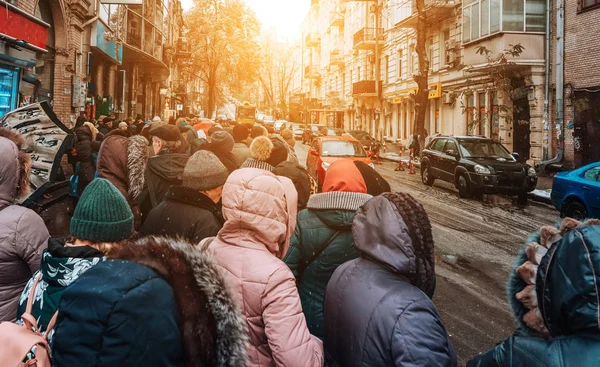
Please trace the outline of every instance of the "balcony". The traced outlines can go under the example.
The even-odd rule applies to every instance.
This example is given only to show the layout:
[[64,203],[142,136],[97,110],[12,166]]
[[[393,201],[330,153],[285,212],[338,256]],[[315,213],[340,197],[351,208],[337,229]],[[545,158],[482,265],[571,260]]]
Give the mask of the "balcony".
[[343,67],[345,63],[343,54],[342,53],[339,49],[334,49],[330,54],[330,65],[334,66]]
[[335,11],[331,13],[330,20],[330,27],[336,27],[343,28],[344,26],[344,17],[343,13]]
[[320,44],[321,39],[320,38],[317,34],[314,34],[310,33],[309,35],[308,33],[305,39],[305,45],[308,47],[318,47]]
[[305,78],[310,79],[319,79],[321,76],[320,77],[319,66],[314,64],[313,65],[309,65],[305,67]]
[[[377,97],[376,82],[375,80],[365,80],[353,83],[353,96],[372,97]],[[379,89],[381,92],[382,84],[383,82],[379,81]]]
[[354,34],[353,39],[353,49],[360,50],[372,50],[375,48],[376,40],[376,33],[378,33],[378,39],[380,43],[384,40],[384,32],[383,28],[379,28],[378,32],[376,32],[376,28],[369,28],[365,27],[359,31]]
[[[455,0],[425,0],[425,14],[427,18],[427,23],[431,25],[438,23],[453,16],[455,7],[461,4],[460,2]],[[416,28],[418,20],[415,1],[412,1],[412,15],[400,20],[395,26],[399,28]]]

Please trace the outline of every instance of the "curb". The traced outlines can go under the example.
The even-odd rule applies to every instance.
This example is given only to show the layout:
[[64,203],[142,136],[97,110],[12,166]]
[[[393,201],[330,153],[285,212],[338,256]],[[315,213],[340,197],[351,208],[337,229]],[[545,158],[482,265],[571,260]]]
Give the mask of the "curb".
[[[407,165],[408,165],[409,161],[410,160],[400,157],[396,158],[380,156],[380,159],[384,160],[399,163],[397,162],[401,161]],[[414,166],[420,168],[421,165],[420,162],[416,162],[415,161]]]
[[528,198],[534,201],[544,203],[550,205],[552,205],[552,202],[550,198],[545,197],[536,195],[532,193],[528,193]]

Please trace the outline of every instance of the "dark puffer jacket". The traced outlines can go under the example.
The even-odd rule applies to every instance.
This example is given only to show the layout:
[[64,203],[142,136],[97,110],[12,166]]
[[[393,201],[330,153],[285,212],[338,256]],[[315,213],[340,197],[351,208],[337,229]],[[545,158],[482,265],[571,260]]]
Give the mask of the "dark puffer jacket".
[[117,244],[112,248],[108,260],[98,264],[84,273],[64,291],[60,302],[58,319],[52,343],[53,363],[55,367],[80,366],[245,366],[247,361],[245,323],[230,291],[212,259],[189,244],[159,237],[148,237],[132,243]]
[[224,131],[217,131],[210,136],[210,149],[219,159],[223,165],[227,168],[230,173],[239,168],[239,166],[237,163],[236,158],[232,152],[234,147],[234,141],[232,136],[228,132]]
[[102,143],[96,140],[96,133],[91,130],[85,123],[84,125],[76,129],[75,133],[77,137],[77,143],[75,147],[76,154],[74,158],[75,161],[80,163],[78,175],[79,175],[79,195],[94,178],[96,170],[96,163],[93,154],[98,152]]
[[181,186],[172,186],[166,195],[164,201],[151,211],[141,230],[141,235],[160,235],[183,238],[193,244],[197,244],[203,239],[207,237],[214,237],[222,227],[224,220],[221,211],[221,206],[213,201],[205,195],[195,190]]
[[187,154],[178,153],[160,152],[159,154],[148,159],[147,167],[145,173],[145,186],[140,198],[140,206],[144,221],[151,209],[161,203],[169,189],[172,185],[179,186],[182,184],[184,168],[189,158]]
[[[356,210],[367,201],[371,199],[371,195],[366,194],[364,185],[356,185],[355,190],[364,192],[352,192],[332,191],[313,195],[309,200],[307,209],[301,211],[298,215],[296,228],[291,240],[289,249],[283,260],[290,268],[296,278],[303,311],[311,334],[323,339],[323,306],[326,288],[329,280],[336,268],[347,261],[358,257],[358,252],[353,245],[352,228],[352,223]],[[341,171],[338,181],[348,182],[347,176],[341,176]],[[334,165],[332,173],[336,174]],[[329,177],[329,184],[333,180]]]
[[359,258],[346,262],[336,270],[328,283],[325,302],[325,337],[324,342],[328,365],[350,367],[355,366],[457,366],[456,355],[437,311],[430,298],[408,279],[415,277],[416,259],[408,228],[398,211],[387,198],[379,196],[372,199],[360,208],[355,216],[352,229],[356,247],[361,253]]
[[[470,367],[499,366],[564,366],[600,366],[600,232],[600,225],[587,225],[570,230],[563,234],[562,239],[552,245],[541,260],[537,273],[535,290],[543,322],[550,335],[548,339],[532,336],[536,334],[523,321],[527,309],[515,299],[516,294],[527,285],[513,270],[509,279],[507,291],[511,307],[521,327],[519,332],[504,341],[488,352],[475,358],[466,365]],[[523,252],[518,258],[515,265],[521,265],[529,258]],[[527,242],[540,242],[540,235],[536,235]]]

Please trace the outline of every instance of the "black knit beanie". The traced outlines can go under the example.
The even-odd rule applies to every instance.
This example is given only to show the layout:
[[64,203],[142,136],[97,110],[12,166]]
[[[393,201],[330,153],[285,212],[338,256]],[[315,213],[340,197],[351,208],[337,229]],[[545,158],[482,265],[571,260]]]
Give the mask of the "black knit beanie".
[[268,163],[275,167],[280,163],[287,160],[288,156],[288,151],[285,143],[277,139],[271,139],[273,144],[273,148],[269,157],[266,161]]
[[358,169],[364,180],[367,188],[367,193],[373,196],[377,196],[383,193],[392,191],[388,182],[374,169],[365,163],[361,161],[354,161],[354,163]]

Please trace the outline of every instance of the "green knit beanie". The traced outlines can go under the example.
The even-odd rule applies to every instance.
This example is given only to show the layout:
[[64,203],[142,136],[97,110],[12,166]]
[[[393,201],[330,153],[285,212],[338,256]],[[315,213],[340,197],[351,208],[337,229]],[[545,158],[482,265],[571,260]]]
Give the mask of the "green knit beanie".
[[83,192],[77,205],[70,223],[70,231],[71,235],[79,239],[91,241],[95,243],[112,242],[117,242],[128,238],[132,234],[134,225],[134,217],[127,201],[117,188],[110,181],[100,178],[96,178],[90,183]]

